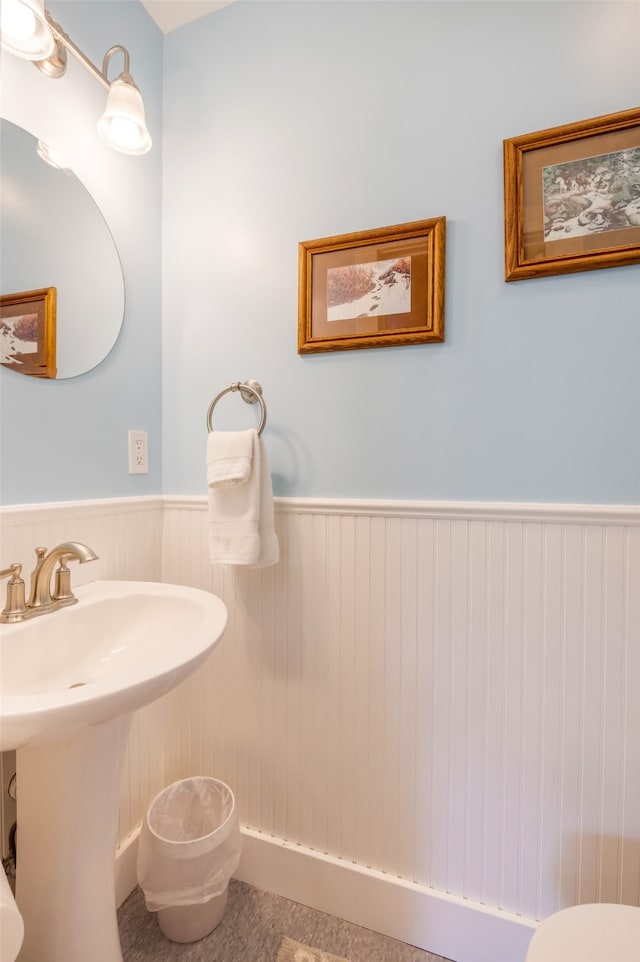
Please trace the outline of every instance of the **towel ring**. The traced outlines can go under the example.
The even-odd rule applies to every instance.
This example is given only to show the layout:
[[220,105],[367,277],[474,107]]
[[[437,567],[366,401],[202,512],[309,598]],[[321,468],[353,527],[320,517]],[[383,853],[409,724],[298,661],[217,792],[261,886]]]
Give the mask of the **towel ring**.
[[259,382],[254,380],[250,380],[243,382],[236,382],[221,391],[210,403],[207,414],[207,422],[208,432],[213,431],[212,420],[213,410],[220,399],[225,395],[231,392],[240,391],[243,400],[247,403],[253,404],[259,402],[261,409],[261,420],[257,432],[260,437],[262,433],[266,422],[267,415],[266,404],[262,396],[262,388]]

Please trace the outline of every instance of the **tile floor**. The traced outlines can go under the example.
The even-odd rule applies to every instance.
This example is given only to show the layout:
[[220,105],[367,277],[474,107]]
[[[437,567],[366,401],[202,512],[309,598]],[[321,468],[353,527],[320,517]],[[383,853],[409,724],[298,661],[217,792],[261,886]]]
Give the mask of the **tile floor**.
[[275,962],[281,940],[284,935],[303,943],[346,958],[351,962],[444,962],[440,957],[381,935],[232,879],[230,885],[228,904],[222,921],[208,937],[196,943],[182,944],[171,942],[161,934],[154,915],[146,910],[142,893],[137,888],[119,909],[118,917],[124,962]]

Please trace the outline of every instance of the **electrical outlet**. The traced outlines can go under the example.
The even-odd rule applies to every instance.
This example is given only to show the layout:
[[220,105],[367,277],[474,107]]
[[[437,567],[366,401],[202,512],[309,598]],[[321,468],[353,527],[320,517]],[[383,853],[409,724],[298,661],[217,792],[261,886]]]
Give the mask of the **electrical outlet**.
[[143,431],[139,431],[129,430],[128,435],[129,463],[129,474],[148,473],[148,451],[147,432]]

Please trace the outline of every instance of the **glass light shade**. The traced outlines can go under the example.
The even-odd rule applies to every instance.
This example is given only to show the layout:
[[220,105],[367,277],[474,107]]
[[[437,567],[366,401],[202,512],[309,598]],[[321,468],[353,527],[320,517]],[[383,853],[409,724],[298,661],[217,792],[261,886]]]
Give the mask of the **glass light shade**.
[[45,17],[44,0],[2,0],[0,12],[0,40],[3,48],[20,58],[37,61],[47,58],[55,51],[56,42]]
[[105,112],[98,123],[98,132],[102,140],[113,148],[127,154],[137,155],[145,153],[150,150],[152,142],[145,123],[144,105],[141,94],[133,82],[129,74],[124,73],[111,83]]

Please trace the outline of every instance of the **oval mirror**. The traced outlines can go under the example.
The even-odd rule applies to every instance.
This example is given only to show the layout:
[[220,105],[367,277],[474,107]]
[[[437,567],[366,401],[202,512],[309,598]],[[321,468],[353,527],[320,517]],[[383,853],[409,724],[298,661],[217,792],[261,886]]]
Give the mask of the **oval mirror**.
[[101,212],[82,182],[70,170],[60,170],[44,160],[48,148],[22,128],[4,119],[0,119],[0,296],[0,362],[5,368],[42,377],[70,378],[91,370],[109,354],[120,332],[124,313],[124,279],[116,245]]

